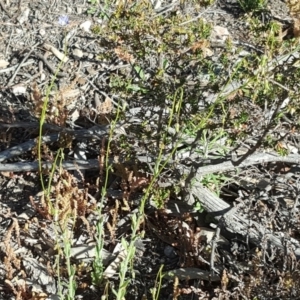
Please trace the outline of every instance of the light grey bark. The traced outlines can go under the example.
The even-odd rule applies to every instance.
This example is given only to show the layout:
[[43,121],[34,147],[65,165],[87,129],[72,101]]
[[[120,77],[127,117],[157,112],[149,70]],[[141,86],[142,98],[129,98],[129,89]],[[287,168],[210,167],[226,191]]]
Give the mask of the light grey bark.
[[[233,208],[228,204],[206,188],[202,186],[196,177],[196,182],[191,186],[190,193],[196,197],[206,211],[212,214],[218,220],[219,220],[226,230],[234,234],[237,234],[246,239],[249,238],[249,241],[260,247],[262,246],[263,240],[267,242],[269,247],[271,245],[281,249],[285,249],[285,247],[282,240],[267,229],[258,223],[250,220],[240,215],[234,207]],[[300,245],[295,241],[295,245],[291,245],[295,252],[296,256],[300,258]]]

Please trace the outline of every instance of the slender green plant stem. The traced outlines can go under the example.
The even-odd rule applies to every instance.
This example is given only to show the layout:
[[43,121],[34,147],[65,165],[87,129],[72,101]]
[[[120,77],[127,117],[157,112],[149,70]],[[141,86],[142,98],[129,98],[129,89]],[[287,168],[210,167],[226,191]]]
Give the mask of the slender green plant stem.
[[111,143],[113,139],[113,134],[120,116],[120,110],[118,105],[115,120],[111,122],[109,134],[108,143],[106,148],[105,161],[105,175],[104,182],[103,186],[101,190],[101,197],[98,209],[97,211],[99,216],[99,221],[97,222],[96,229],[97,234],[96,237],[96,247],[95,251],[96,255],[95,259],[93,263],[93,271],[92,276],[93,280],[93,284],[97,286],[101,283],[104,269],[103,263],[103,259],[101,254],[104,246],[104,221],[102,211],[104,200],[106,196],[108,181],[109,175],[111,170],[111,166],[109,163],[109,155]]
[[[131,238],[129,244],[127,244],[126,240],[122,238],[122,244],[127,253],[125,259],[122,261],[119,273],[119,287],[118,291],[113,290],[117,300],[121,300],[124,299],[126,292],[126,288],[129,282],[126,278],[126,274],[130,263],[133,259],[135,251],[135,242],[139,236],[137,232],[138,232],[141,223],[144,222],[144,215],[145,207],[146,203],[149,198],[154,185],[162,171],[168,162],[172,157],[177,149],[178,145],[181,141],[180,137],[179,139],[169,155],[166,160],[162,163],[163,159],[164,145],[161,146],[159,152],[155,165],[154,169],[154,173],[150,183],[146,190],[144,195],[141,200],[141,201],[137,215],[132,215]],[[183,91],[180,87],[175,93],[171,112],[169,117],[168,126],[170,127],[172,123],[173,118],[175,111],[179,116],[180,112],[181,104],[183,100]],[[165,133],[162,139],[165,144],[167,137],[167,133]],[[179,90],[180,92],[180,97],[177,104],[176,101]]]
[[164,273],[163,275],[162,271],[164,267],[164,265],[161,265],[159,269],[156,277],[156,282],[155,280],[156,284],[158,281],[158,286],[153,288],[152,291],[153,291],[152,294],[152,298],[153,300],[157,300],[159,299],[159,295],[162,285],[162,280],[164,276]]
[[[43,104],[40,118],[39,127],[39,132],[37,148],[38,155],[39,171],[41,185],[47,199],[49,196],[51,179],[49,184],[48,182],[48,189],[46,190],[44,182],[43,172],[42,165],[42,143],[43,127],[44,123],[45,123],[47,110],[50,96],[50,94],[53,88],[55,80],[57,79],[57,74],[58,74],[61,67],[62,67],[63,63],[64,60],[62,59],[53,77],[52,77],[50,85],[47,88],[46,93]],[[64,57],[66,57],[67,49],[66,45],[65,44]]]

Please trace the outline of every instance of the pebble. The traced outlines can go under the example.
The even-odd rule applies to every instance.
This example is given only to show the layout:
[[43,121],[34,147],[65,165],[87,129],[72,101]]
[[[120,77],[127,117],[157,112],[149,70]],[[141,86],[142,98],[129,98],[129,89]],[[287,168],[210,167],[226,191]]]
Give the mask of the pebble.
[[83,57],[83,53],[80,49],[76,48],[73,50],[73,54],[75,57],[82,58]]
[[39,31],[40,35],[43,36],[47,33],[46,32],[44,28],[41,28]]
[[90,30],[90,28],[92,23],[89,19],[88,21],[86,21],[81,24],[80,25],[79,27],[86,32],[89,32]]
[[171,258],[175,258],[177,255],[174,247],[173,247],[169,245],[167,245],[164,249],[164,253],[166,257]]

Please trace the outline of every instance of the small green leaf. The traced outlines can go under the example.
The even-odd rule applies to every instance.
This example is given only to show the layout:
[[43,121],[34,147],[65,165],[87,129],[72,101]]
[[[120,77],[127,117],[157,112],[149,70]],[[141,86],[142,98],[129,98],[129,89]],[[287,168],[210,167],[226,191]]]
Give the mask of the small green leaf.
[[134,66],[134,68],[137,73],[142,80],[145,80],[145,75],[143,69],[139,66]]

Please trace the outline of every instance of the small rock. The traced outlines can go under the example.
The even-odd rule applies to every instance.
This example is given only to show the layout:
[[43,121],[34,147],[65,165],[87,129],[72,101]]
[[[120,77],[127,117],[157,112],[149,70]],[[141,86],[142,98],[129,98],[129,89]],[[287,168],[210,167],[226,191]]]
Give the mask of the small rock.
[[11,89],[12,89],[12,93],[16,96],[21,95],[25,95],[26,93],[26,86],[25,86],[21,84],[16,84],[18,85],[14,85]]
[[20,17],[18,17],[18,20],[20,24],[24,24],[23,23],[28,21],[29,13],[30,13],[30,9],[28,8],[27,8],[22,12]]
[[40,35],[43,36],[47,33],[46,32],[44,28],[41,28],[39,31]]
[[90,32],[90,28],[92,23],[89,19],[88,21],[83,22],[79,27],[86,32]]
[[82,58],[83,57],[83,53],[80,49],[76,48],[73,50],[73,55],[78,58]]
[[292,145],[288,144],[287,143],[287,148],[291,154],[298,154],[298,148]]
[[174,247],[173,247],[169,245],[164,248],[164,253],[166,257],[171,258],[175,258],[177,255],[175,251]]
[[204,47],[206,48],[203,48],[202,50],[204,57],[210,57],[215,53],[213,51],[208,48]]
[[9,62],[5,60],[0,59],[0,68],[6,68],[9,64]]
[[214,26],[212,31],[211,38],[214,40],[219,40],[225,42],[226,40],[230,35],[230,34],[227,28],[219,26]]
[[241,51],[237,54],[241,57],[244,57],[249,55],[252,54],[248,51],[244,50]]
[[92,75],[96,74],[97,73],[97,69],[96,71],[93,67],[89,67],[86,69],[89,74]]

